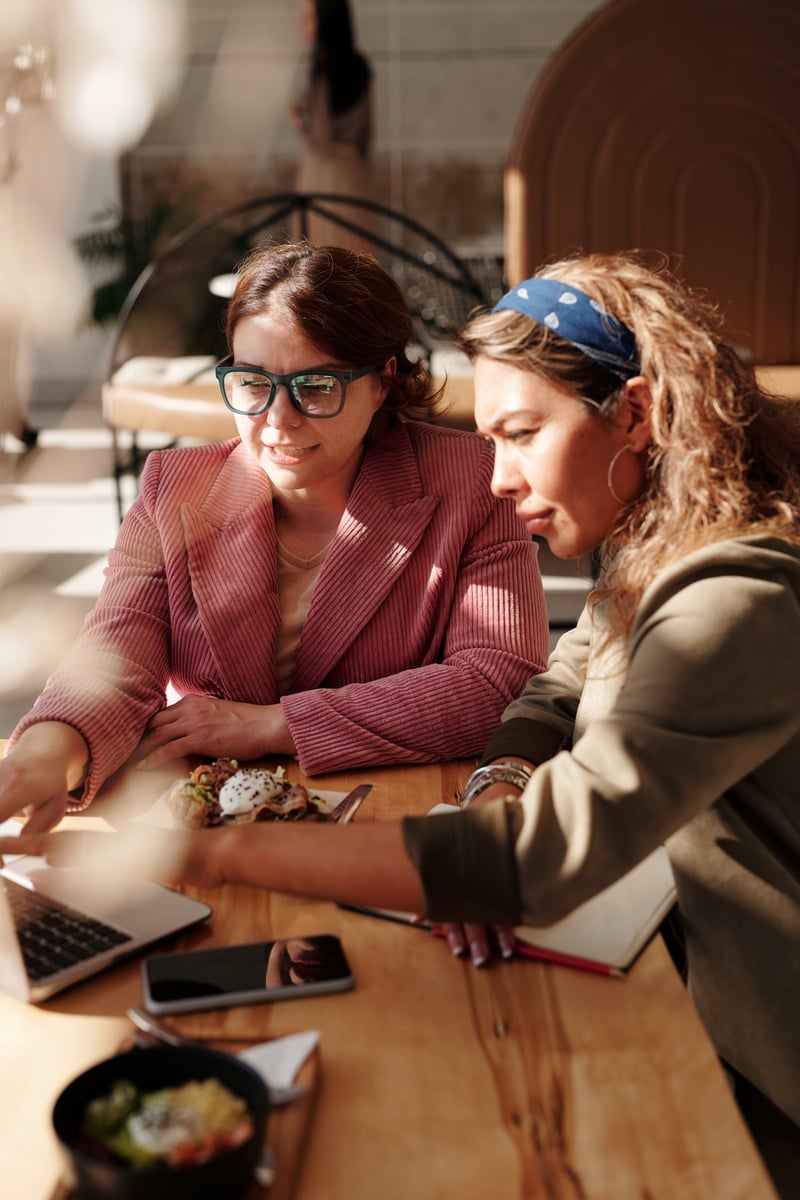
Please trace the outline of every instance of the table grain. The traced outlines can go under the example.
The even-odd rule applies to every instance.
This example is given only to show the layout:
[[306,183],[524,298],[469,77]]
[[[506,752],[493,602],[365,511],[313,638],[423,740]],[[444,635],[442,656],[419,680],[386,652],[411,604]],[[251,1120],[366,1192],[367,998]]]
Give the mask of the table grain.
[[[298,1200],[480,1200],[774,1200],[774,1195],[704,1029],[659,937],[655,937],[623,981],[529,960],[497,962],[479,970],[451,955],[445,942],[419,930],[340,909],[332,903],[294,898],[241,885],[216,890],[185,889],[214,906],[211,921],[169,944],[174,949],[325,932],[340,935],[357,979],[353,992],[173,1018],[187,1036],[261,1040],[311,1028],[321,1030],[319,1087],[309,1137],[293,1177],[280,1190]],[[62,1169],[48,1117],[57,1092],[75,1073],[115,1050],[131,1030],[124,1011],[142,1000],[137,958],[34,1007],[0,994],[0,1175],[3,1195],[16,1200],[52,1200]],[[466,762],[336,773],[307,782],[340,792],[367,780],[375,785],[355,820],[383,820],[452,800],[474,764]],[[181,767],[155,772],[122,771],[86,813],[66,819],[69,827],[114,826],[148,808]],[[304,780],[295,763],[285,761],[291,778]]]

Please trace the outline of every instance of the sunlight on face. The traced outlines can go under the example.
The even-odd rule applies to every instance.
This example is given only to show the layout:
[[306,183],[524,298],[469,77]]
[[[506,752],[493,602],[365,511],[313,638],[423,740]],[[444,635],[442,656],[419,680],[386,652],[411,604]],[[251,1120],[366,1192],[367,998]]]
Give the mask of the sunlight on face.
[[475,365],[475,418],[478,431],[494,445],[495,461],[492,489],[496,495],[512,498],[530,535],[545,538],[556,557],[573,558],[590,552],[604,540],[621,507],[611,494],[607,483],[609,464],[616,450],[625,443],[624,431],[614,419],[603,419],[569,389],[560,387],[534,374],[482,356]]
[[[236,415],[237,429],[243,443],[269,477],[275,493],[309,491],[347,496],[360,464],[365,438],[373,417],[383,402],[385,388],[376,372],[348,384],[343,409],[337,416],[321,419],[307,417],[292,405],[285,386],[279,386],[270,408],[258,417]],[[244,318],[238,325],[233,338],[233,355],[235,363],[281,374],[324,366],[346,369],[359,369],[370,364],[358,362],[334,362],[294,327],[266,314]]]

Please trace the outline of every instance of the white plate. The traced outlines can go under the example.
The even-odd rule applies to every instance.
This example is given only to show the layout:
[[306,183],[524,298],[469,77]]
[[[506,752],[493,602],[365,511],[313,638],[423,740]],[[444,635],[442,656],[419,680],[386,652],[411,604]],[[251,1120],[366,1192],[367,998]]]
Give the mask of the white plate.
[[[174,817],[168,806],[168,799],[172,785],[160,795],[150,810],[138,816],[133,820],[147,824],[167,829],[185,828],[181,822]],[[310,793],[321,801],[324,811],[331,812],[347,793],[314,789],[309,789]],[[186,781],[189,776],[182,776],[180,781]]]

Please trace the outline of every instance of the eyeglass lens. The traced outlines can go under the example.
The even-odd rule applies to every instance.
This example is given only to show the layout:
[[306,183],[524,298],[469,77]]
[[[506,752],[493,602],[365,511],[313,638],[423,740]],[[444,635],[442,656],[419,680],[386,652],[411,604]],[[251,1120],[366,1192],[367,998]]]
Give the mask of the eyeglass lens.
[[[336,414],[342,407],[344,382],[334,375],[318,372],[305,372],[291,377],[288,383],[292,396],[298,408],[304,413],[311,416],[323,416]],[[275,385],[271,379],[258,371],[230,371],[224,375],[225,396],[228,402],[235,411],[247,415],[265,411],[273,399]]]

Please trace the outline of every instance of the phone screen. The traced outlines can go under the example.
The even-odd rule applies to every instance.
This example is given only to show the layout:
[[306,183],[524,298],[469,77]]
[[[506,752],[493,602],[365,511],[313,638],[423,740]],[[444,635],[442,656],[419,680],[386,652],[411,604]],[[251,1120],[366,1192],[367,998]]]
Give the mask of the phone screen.
[[220,947],[203,950],[153,955],[145,959],[142,968],[146,1008],[154,1012],[177,1012],[266,1002],[328,992],[348,990],[354,982],[351,970],[338,937],[326,934]]

